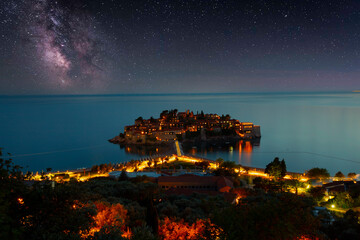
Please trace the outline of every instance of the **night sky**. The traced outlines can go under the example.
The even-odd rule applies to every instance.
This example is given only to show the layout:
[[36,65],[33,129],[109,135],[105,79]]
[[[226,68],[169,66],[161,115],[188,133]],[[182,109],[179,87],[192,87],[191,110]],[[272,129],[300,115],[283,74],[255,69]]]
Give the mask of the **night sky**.
[[0,0],[0,94],[91,94],[124,93],[185,93],[210,92],[313,91],[350,91],[360,89],[360,1],[322,0],[317,1],[301,0],[267,1],[212,1],[208,0],[180,1],[173,0],[163,1],[110,0],[106,1],[82,0]]

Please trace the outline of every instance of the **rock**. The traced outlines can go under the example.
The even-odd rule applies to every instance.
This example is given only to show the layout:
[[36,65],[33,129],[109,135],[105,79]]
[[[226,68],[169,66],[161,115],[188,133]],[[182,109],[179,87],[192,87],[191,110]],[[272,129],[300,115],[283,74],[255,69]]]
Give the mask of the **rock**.
[[114,138],[107,140],[110,142],[116,144],[122,143],[126,140],[125,139],[119,136],[115,136]]

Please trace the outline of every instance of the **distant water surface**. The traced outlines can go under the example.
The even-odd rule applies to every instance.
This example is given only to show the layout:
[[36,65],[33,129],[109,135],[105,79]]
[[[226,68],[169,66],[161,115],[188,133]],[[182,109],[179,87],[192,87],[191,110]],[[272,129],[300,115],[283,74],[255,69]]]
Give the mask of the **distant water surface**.
[[25,167],[26,170],[37,171],[50,167],[56,170],[72,169],[91,166],[95,164],[120,162],[143,157],[139,152],[130,153],[116,145],[111,144],[106,141],[124,130],[124,126],[132,124],[137,117],[141,116],[145,118],[158,117],[162,110],[175,108],[182,112],[186,109],[208,113],[228,114],[237,119],[261,125],[262,136],[260,144],[250,145],[245,142],[239,143],[231,148],[206,148],[196,147],[186,149],[187,153],[213,159],[220,157],[249,166],[264,167],[275,157],[284,158],[290,171],[302,172],[313,167],[327,168],[331,174],[341,170],[345,175],[349,172],[360,172],[360,93],[267,93],[265,94],[210,94],[142,95],[82,96],[70,96],[32,97],[28,96],[8,97],[0,97],[0,147],[12,154],[15,162]]

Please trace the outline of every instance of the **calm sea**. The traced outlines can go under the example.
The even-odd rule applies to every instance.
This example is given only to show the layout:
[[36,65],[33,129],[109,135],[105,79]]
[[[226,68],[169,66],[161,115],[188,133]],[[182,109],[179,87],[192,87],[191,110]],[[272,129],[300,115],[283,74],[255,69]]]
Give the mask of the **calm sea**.
[[228,147],[193,147],[185,149],[188,154],[193,154],[211,159],[221,158],[241,163],[246,166],[263,167],[276,157],[285,159],[289,171],[302,172],[313,167],[327,168],[333,174],[338,171],[360,173],[360,93],[267,93],[265,94],[196,94],[174,95],[127,95],[103,96],[0,97],[0,147],[4,148],[4,153],[12,153],[14,162],[25,167],[25,170],[38,171],[50,167],[55,170],[72,169],[91,166],[95,164],[120,162],[143,157],[137,150],[132,153],[106,141],[122,131],[125,125],[130,125],[139,115],[145,118],[158,117],[161,110],[177,108],[180,112],[188,109],[207,113],[230,114],[233,118],[261,125],[262,138],[259,144],[240,142]]

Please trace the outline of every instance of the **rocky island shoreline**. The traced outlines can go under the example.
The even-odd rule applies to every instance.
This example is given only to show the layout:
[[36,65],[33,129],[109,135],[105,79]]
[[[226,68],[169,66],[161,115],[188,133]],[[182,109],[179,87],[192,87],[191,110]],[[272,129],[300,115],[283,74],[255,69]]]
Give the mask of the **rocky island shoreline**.
[[202,111],[195,114],[193,111],[187,110],[184,112],[180,112],[176,109],[172,110],[164,110],[157,119],[152,117],[149,119],[144,119],[140,117],[136,119],[134,125],[126,126],[124,128],[124,133],[121,133],[108,141],[112,143],[123,145],[162,145],[172,143],[177,140],[183,143],[208,142],[216,142],[220,143],[231,142],[244,139],[250,140],[261,138],[260,128],[261,127],[250,122],[241,122],[236,119],[232,119],[230,115],[206,114]]

